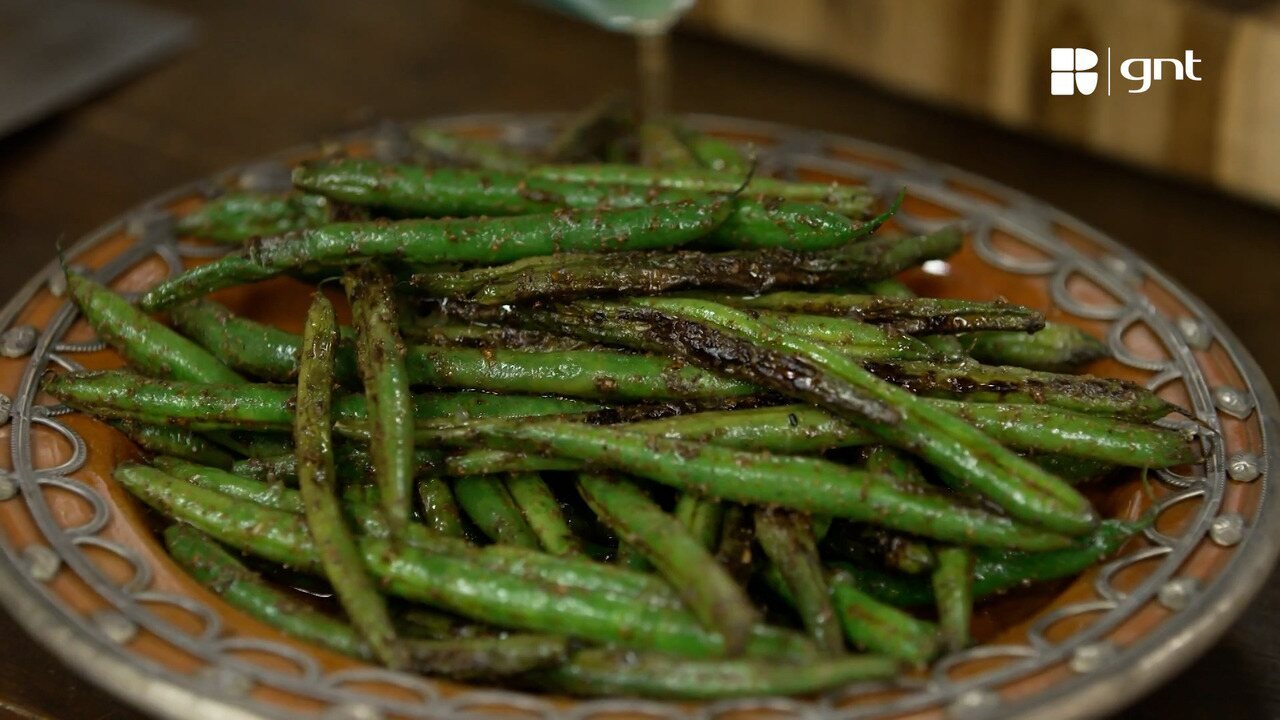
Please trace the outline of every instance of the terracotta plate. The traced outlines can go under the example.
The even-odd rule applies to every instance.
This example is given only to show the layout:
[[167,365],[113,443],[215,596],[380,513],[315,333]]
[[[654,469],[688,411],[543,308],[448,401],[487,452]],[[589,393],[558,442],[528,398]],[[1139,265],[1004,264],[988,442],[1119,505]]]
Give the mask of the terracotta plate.
[[[984,605],[976,624],[982,645],[939,661],[928,673],[809,698],[770,698],[703,705],[614,700],[585,702],[446,683],[381,670],[291,640],[234,610],[184,576],[163,554],[146,514],[109,478],[112,467],[136,451],[113,430],[61,407],[39,389],[49,372],[119,366],[120,358],[101,348],[62,296],[64,276],[53,263],[0,311],[0,431],[11,450],[0,466],[0,601],[39,639],[89,678],[158,715],[177,718],[295,717],[312,713],[326,717],[675,718],[1083,717],[1114,710],[1182,667],[1217,638],[1260,587],[1277,553],[1278,500],[1268,473],[1276,438],[1277,403],[1261,372],[1230,333],[1203,305],[1132,253],[1087,226],[1022,194],[934,163],[856,140],[767,124],[695,116],[700,129],[762,149],[762,170],[803,179],[866,182],[887,199],[905,185],[910,195],[895,223],[900,231],[918,231],[960,221],[969,233],[965,249],[949,262],[933,262],[906,278],[924,294],[985,300],[1001,297],[1040,308],[1053,320],[1077,324],[1106,339],[1116,357],[1089,370],[1136,380],[1189,409],[1197,422],[1210,429],[1206,463],[1154,476],[1149,495],[1137,476],[1096,493],[1098,506],[1110,515],[1135,517],[1154,502],[1160,521],[1113,560],[1069,582]],[[67,255],[122,292],[138,291],[214,251],[173,234],[171,220],[228,185],[267,189],[288,186],[288,163],[333,149],[394,159],[406,149],[403,132],[389,126],[325,146],[299,150],[157,198],[82,240]],[[302,285],[282,279],[220,294],[219,299],[244,314],[298,331],[306,302]],[[554,117],[462,117],[439,123],[455,132],[535,145],[548,139]]]

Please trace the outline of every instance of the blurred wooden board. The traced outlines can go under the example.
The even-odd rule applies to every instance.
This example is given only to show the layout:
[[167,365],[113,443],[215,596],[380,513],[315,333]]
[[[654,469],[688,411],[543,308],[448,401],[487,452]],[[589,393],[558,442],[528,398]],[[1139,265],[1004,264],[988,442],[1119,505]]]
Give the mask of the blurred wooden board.
[[[912,96],[982,116],[1011,127],[1074,143],[1111,157],[1210,183],[1273,204],[1280,204],[1280,3],[1275,0],[791,0],[702,0],[688,18],[687,25],[793,58],[849,72]],[[1104,61],[1107,47],[1117,60],[1133,57],[1181,57],[1193,49],[1201,81],[1160,81],[1144,94],[1130,94],[1118,84],[1112,94],[1053,96],[1049,94],[1049,58],[1051,47],[1093,48]]]

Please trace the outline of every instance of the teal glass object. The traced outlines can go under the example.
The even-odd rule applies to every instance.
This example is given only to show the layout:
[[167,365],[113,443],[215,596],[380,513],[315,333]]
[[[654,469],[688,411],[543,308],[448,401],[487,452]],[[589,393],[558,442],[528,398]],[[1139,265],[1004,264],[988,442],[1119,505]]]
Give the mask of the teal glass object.
[[655,34],[665,32],[681,18],[694,4],[695,0],[540,0],[540,3],[587,21],[609,30],[637,34]]

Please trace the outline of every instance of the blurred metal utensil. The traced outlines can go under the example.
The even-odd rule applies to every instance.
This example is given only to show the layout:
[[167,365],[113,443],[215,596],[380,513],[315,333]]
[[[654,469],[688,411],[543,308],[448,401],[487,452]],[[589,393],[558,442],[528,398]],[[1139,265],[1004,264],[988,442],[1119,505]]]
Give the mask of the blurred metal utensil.
[[686,12],[694,5],[695,0],[541,0],[546,4],[611,30],[647,35],[665,33]]
[[670,112],[671,65],[668,38],[669,29],[695,4],[696,0],[537,0],[542,4],[581,18],[610,30],[630,33],[636,37],[639,80],[639,110],[642,118],[651,120],[665,118]]
[[118,0],[0,0],[0,137],[84,99],[186,43],[191,38],[193,23],[184,17]]

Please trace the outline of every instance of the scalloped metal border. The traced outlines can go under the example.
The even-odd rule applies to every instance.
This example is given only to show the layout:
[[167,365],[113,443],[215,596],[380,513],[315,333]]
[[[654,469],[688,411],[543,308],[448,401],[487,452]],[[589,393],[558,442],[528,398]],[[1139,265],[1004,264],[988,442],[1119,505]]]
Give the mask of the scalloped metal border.
[[[1231,624],[1265,580],[1280,548],[1277,532],[1277,499],[1266,491],[1249,535],[1226,568],[1174,618],[1164,622],[1158,631],[1126,648],[1122,654],[1107,663],[1114,672],[1084,674],[1054,685],[1049,691],[1014,704],[970,708],[963,717],[1089,717],[1123,706],[1192,660]],[[247,697],[229,703],[209,697],[183,683],[161,678],[143,668],[115,662],[120,646],[104,643],[77,620],[70,621],[40,597],[44,593],[12,562],[0,564],[0,599],[24,627],[68,663],[99,684],[149,710],[172,716],[251,718],[264,716],[243,706]],[[1273,445],[1280,409],[1264,375],[1221,322],[1181,287],[1159,274],[1152,266],[1097,231],[1018,192],[964,172],[897,151],[835,135],[801,131],[772,124],[708,116],[694,116],[693,122],[723,129],[729,126],[789,138],[804,146],[779,148],[805,156],[828,143],[865,148],[877,156],[897,158],[932,184],[947,176],[986,188],[1071,228],[1079,230],[1107,249],[1125,272],[1139,272],[1157,279],[1182,302],[1209,323],[1249,385],[1249,392],[1259,401],[1264,457]],[[439,124],[502,124],[520,129],[547,123],[547,117],[488,115],[439,119]],[[57,270],[53,267],[34,277],[0,313],[0,328],[7,327],[23,305]],[[114,221],[75,245],[73,253],[91,246],[120,224]],[[149,200],[144,208],[209,186],[201,182]],[[1044,269],[1031,266],[1012,270],[1042,275]],[[648,703],[628,703],[633,711]]]

